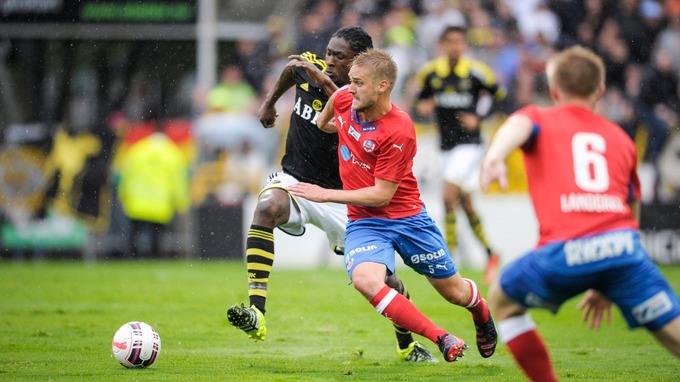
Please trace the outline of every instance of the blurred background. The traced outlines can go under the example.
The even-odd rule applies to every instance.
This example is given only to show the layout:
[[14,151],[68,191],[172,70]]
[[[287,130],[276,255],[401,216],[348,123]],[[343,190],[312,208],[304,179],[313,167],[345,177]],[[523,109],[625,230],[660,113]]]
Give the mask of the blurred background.
[[[278,77],[288,55],[310,51],[322,57],[331,34],[343,25],[361,25],[372,35],[375,46],[390,51],[400,68],[394,102],[406,110],[413,110],[415,92],[414,75],[418,68],[438,54],[436,40],[446,24],[468,27],[469,55],[489,64],[509,96],[494,107],[482,125],[487,140],[509,113],[528,103],[549,104],[544,74],[544,63],[552,53],[575,43],[590,47],[606,60],[608,90],[599,105],[599,112],[620,124],[637,144],[643,193],[642,227],[644,242],[657,263],[680,263],[680,135],[677,128],[680,108],[680,0],[286,0],[0,0],[0,257],[18,259],[70,258],[96,260],[138,257],[167,258],[241,259],[255,199],[268,174],[278,169],[292,104],[292,90],[277,103],[280,118],[275,129],[263,129],[255,115],[262,99]],[[527,194],[521,156],[515,152],[509,159],[511,187],[506,191],[474,195],[490,241],[506,261],[532,247],[537,237],[537,227]],[[431,215],[439,222],[443,219],[440,190],[438,136],[432,120],[417,118],[419,151],[414,168]],[[311,227],[304,239],[288,237],[277,230],[277,264],[296,266],[340,265],[340,258],[332,256],[323,233]],[[483,251],[461,224],[460,250],[469,266],[482,266],[486,260]]]

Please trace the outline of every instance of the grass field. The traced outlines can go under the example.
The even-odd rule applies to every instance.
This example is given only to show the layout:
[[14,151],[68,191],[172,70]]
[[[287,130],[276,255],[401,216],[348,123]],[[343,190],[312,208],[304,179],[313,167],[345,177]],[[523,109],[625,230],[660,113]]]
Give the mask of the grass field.
[[[242,262],[216,261],[153,261],[84,263],[76,261],[20,262],[0,261],[0,380],[5,381],[329,381],[432,381],[439,380],[482,381],[521,381],[525,379],[504,347],[500,347],[493,358],[482,360],[473,345],[463,360],[455,363],[407,364],[397,359],[393,331],[388,321],[376,313],[349,284],[343,269],[303,270],[276,269],[271,278],[267,317],[268,336],[265,342],[254,343],[226,322],[225,313],[227,305],[247,301],[245,266]],[[549,346],[560,379],[567,381],[671,381],[680,379],[680,363],[657,344],[644,330],[628,331],[618,311],[612,325],[591,332],[580,324],[580,312],[575,309],[576,299],[565,304],[557,317],[541,311],[532,314]],[[145,321],[155,327],[163,339],[160,358],[149,369],[125,369],[116,362],[111,353],[111,337],[121,324],[135,320]],[[424,279],[407,269],[400,271],[417,305],[439,325],[474,344],[474,330],[468,313],[463,309],[445,304]],[[663,269],[676,291],[680,290],[680,267]],[[424,344],[442,359],[435,346],[426,339],[421,339]],[[462,270],[463,275],[479,280],[480,273]]]

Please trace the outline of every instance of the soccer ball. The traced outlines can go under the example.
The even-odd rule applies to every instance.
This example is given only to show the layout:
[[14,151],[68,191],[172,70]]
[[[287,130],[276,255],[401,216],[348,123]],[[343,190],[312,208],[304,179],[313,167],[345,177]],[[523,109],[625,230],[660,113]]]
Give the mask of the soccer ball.
[[144,368],[150,366],[158,358],[161,348],[161,340],[159,335],[154,328],[146,323],[138,321],[133,321],[125,324],[120,327],[115,334],[112,341],[112,347],[113,355],[119,363],[127,368]]

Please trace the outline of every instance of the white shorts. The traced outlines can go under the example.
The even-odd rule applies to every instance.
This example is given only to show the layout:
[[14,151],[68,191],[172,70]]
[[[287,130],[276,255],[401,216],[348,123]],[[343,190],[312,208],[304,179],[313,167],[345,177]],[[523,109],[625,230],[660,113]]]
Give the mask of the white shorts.
[[453,147],[453,148],[442,153],[443,177],[444,181],[459,186],[464,192],[473,192],[480,189],[479,178],[481,161],[485,151],[485,147],[480,144],[461,144]]
[[[288,221],[284,224],[277,227],[289,235],[298,236],[302,236],[305,232],[305,225],[310,224],[314,225],[326,233],[331,249],[335,251],[344,249],[345,239],[346,225],[348,221],[346,205],[337,203],[321,203],[313,202],[303,198],[295,196],[289,194],[290,198],[290,215]],[[286,190],[286,187],[299,182],[296,178],[280,171],[269,176],[268,182],[259,193],[261,193],[269,189],[276,188]]]

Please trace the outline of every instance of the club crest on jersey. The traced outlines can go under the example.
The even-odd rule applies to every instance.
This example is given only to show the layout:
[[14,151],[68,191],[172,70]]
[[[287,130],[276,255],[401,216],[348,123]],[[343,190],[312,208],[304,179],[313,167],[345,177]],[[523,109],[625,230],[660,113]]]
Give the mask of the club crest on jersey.
[[359,141],[361,134],[357,131],[355,130],[353,126],[350,126],[348,130],[348,132],[355,140]]
[[368,153],[369,153],[373,152],[376,146],[375,142],[371,140],[365,140],[362,145],[364,150]]
[[312,103],[312,108],[317,111],[321,111],[323,109],[324,105],[322,101],[318,99],[314,99]]
[[364,132],[368,132],[375,131],[377,130],[377,126],[373,125],[369,126],[366,126],[362,127],[361,131]]

